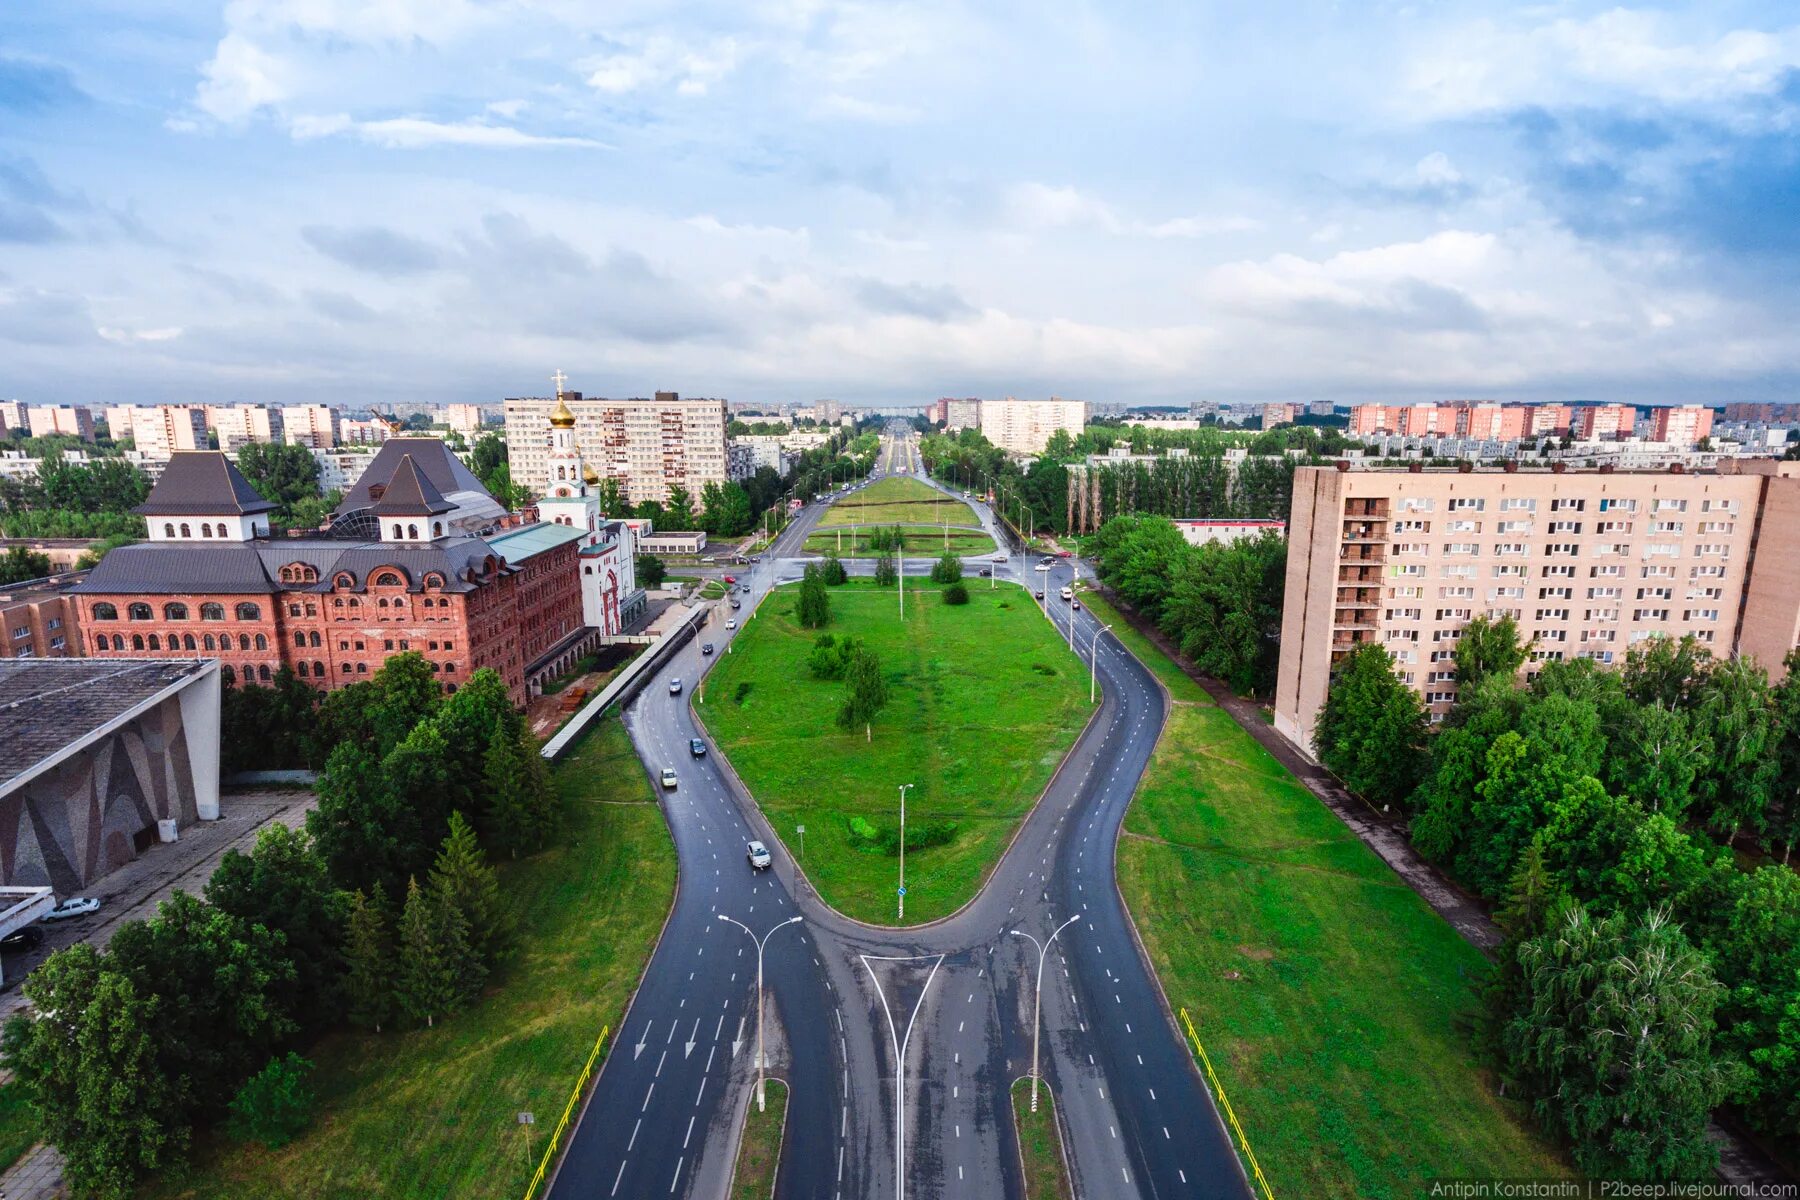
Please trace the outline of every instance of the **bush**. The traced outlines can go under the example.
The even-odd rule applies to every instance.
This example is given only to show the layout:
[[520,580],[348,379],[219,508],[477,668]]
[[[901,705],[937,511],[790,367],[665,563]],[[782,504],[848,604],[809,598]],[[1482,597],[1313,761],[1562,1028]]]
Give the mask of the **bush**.
[[825,583],[829,586],[839,586],[845,584],[848,580],[847,570],[834,552],[827,555],[821,566],[821,573]]
[[953,605],[965,605],[969,603],[970,597],[967,586],[959,580],[945,588],[943,592],[943,599],[946,604]]
[[932,582],[940,584],[953,584],[961,580],[963,568],[960,557],[951,552],[945,552],[933,565],[930,576]]
[[307,1082],[314,1064],[291,1050],[284,1058],[272,1059],[242,1086],[230,1103],[231,1116],[227,1127],[230,1135],[242,1141],[258,1141],[272,1151],[288,1144],[311,1124],[318,1103]]
[[733,694],[733,700],[737,705],[742,706],[754,687],[753,683],[749,681],[744,681],[739,683]]
[[[853,816],[848,819],[850,841],[853,847],[866,853],[897,857],[899,852],[899,838],[897,829],[877,825],[861,816]],[[949,843],[957,836],[959,825],[953,820],[915,821],[908,824],[906,832],[906,848],[911,852]]]
[[844,678],[850,661],[861,644],[859,640],[848,636],[838,637],[826,632],[816,639],[808,661],[809,672],[815,679],[836,681]]

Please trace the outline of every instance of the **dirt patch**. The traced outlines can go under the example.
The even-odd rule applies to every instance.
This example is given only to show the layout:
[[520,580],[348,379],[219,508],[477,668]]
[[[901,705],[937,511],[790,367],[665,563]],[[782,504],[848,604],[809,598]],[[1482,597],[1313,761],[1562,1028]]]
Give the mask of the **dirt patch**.
[[1264,962],[1274,959],[1275,953],[1271,950],[1243,945],[1239,945],[1237,949],[1245,956],[1255,961]]

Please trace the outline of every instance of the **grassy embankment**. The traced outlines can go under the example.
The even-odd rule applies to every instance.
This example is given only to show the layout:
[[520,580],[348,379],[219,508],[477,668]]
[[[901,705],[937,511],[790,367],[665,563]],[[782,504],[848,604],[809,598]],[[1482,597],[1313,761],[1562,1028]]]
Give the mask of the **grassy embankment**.
[[766,1084],[765,1109],[759,1112],[753,1099],[748,1106],[731,1189],[732,1200],[764,1200],[773,1195],[784,1132],[787,1103],[787,1086],[779,1080],[767,1080]]
[[934,585],[907,583],[905,624],[898,619],[896,590],[856,580],[830,591],[833,619],[826,632],[859,637],[879,657],[890,692],[889,704],[873,721],[871,741],[862,729],[843,731],[836,724],[845,685],[812,678],[806,663],[817,633],[799,628],[792,616],[798,589],[784,587],[768,598],[712,673],[698,710],[780,836],[797,850],[796,825],[806,825],[804,866],[826,902],[859,919],[890,923],[895,917],[896,858],[854,845],[848,819],[858,815],[891,831],[897,826],[898,785],[916,784],[907,796],[909,832],[926,822],[954,820],[959,826],[953,842],[907,852],[907,919],[910,924],[947,915],[971,897],[1088,718],[1085,669],[1056,638],[1028,594],[1013,586],[971,588],[968,606],[947,606]]
[[1188,1008],[1276,1196],[1420,1196],[1426,1179],[1450,1176],[1566,1177],[1570,1168],[1498,1091],[1471,1047],[1468,1027],[1486,961],[1191,679],[1096,597],[1085,601],[1167,685],[1176,703],[1126,822],[1117,857],[1120,883],[1172,1006]]
[[[624,1005],[643,970],[674,894],[675,855],[654,795],[617,719],[607,719],[554,772],[570,816],[562,844],[530,859],[499,864],[503,886],[516,902],[520,929],[516,962],[475,1008],[425,1031],[333,1035],[313,1050],[322,1114],[305,1136],[277,1152],[221,1140],[202,1145],[190,1180],[145,1189],[156,1200],[333,1200],[377,1196],[390,1200],[521,1195],[601,1026],[618,1028]],[[522,1110],[536,1114],[528,1143],[515,1117]]]
[[1039,1085],[1039,1112],[1031,1113],[1031,1082],[1023,1078],[1014,1082],[1011,1092],[1015,1133],[1018,1138],[1025,1177],[1025,1195],[1028,1200],[1068,1200],[1071,1194],[1054,1109],[1054,1098],[1047,1085]]
[[834,503],[820,519],[818,528],[857,525],[882,524],[952,526],[979,527],[980,521],[968,505],[916,479],[904,477],[882,479]]

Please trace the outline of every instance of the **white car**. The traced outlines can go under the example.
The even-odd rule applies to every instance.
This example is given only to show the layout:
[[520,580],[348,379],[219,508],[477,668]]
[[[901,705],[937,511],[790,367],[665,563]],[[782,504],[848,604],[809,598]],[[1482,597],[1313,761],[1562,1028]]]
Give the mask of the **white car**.
[[665,789],[676,789],[678,782],[678,778],[676,772],[671,768],[663,768],[660,777],[661,786]]
[[1073,593],[1070,587],[1065,586],[1061,589],[1060,596],[1065,601],[1071,601],[1073,598]]
[[92,897],[71,897],[64,900],[49,911],[41,920],[56,921],[70,919],[90,914],[98,910],[102,903],[100,899]]
[[1043,562],[1039,562],[1033,569],[1039,572],[1048,572],[1051,568],[1050,564]]
[[734,618],[726,621],[726,629],[729,631],[737,629],[737,622]]
[[1008,556],[1004,554],[996,554],[991,560],[993,563],[1002,564],[1009,561]]
[[766,847],[758,839],[747,842],[746,851],[746,857],[752,868],[756,870],[765,870],[771,865],[771,857]]
[[670,681],[668,689],[670,695],[678,695],[682,692],[683,684],[681,678],[675,678]]

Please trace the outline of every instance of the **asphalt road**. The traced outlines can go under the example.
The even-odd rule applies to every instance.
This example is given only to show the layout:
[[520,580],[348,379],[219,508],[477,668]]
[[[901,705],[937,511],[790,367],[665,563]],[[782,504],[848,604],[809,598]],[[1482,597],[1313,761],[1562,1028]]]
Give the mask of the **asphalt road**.
[[[732,917],[763,937],[769,1071],[790,1082],[790,1105],[777,1192],[782,1197],[1018,1197],[1023,1191],[1008,1104],[1010,1082],[1030,1072],[1036,947],[1015,928],[1042,940],[1070,918],[1043,960],[1042,1071],[1061,1108],[1076,1192],[1083,1197],[1246,1197],[1250,1192],[1204,1085],[1156,992],[1113,883],[1116,833],[1163,721],[1165,701],[1152,676],[1111,638],[1098,638],[1099,711],[979,895],[959,913],[929,926],[885,930],[854,922],[823,905],[716,750],[692,759],[688,739],[703,735],[687,703],[707,664],[700,642],[728,653],[727,618],[753,619],[753,607],[777,581],[800,574],[795,558],[825,505],[806,508],[751,570],[741,613],[721,608],[623,716],[651,778],[667,764],[681,776],[664,805],[680,861],[680,890],[667,928],[575,1130],[549,1193],[556,1200],[598,1197],[724,1196],[729,1186],[741,1117],[756,1078],[756,944]],[[1087,659],[1097,625],[1055,598],[1074,573],[1067,562],[1046,573],[1015,552],[997,586],[1045,587],[1045,614]],[[753,873],[743,854],[751,836],[769,845],[774,867]],[[916,449],[904,445],[878,461],[917,464]],[[930,569],[925,559],[908,563],[908,576]],[[989,532],[1003,533],[977,504]]]

